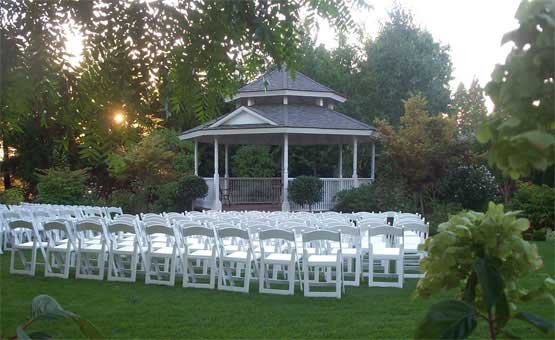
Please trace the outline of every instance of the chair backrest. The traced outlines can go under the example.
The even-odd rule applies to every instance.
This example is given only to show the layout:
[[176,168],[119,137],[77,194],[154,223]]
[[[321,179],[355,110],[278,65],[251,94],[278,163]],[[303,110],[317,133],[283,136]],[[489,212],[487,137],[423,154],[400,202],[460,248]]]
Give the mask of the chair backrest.
[[33,225],[34,224],[30,221],[24,220],[17,219],[19,220],[14,220],[8,221],[8,225],[10,229],[16,229],[20,228],[34,230]]
[[62,240],[67,239],[69,243],[73,246],[75,246],[75,239],[71,227],[71,222],[64,219],[56,219],[54,220],[50,220],[43,223],[43,227],[46,240],[50,246],[55,246],[57,242]]
[[101,222],[87,219],[83,220],[76,223],[76,231],[79,232],[90,231],[99,233],[104,234],[104,228],[102,223]]
[[328,241],[339,242],[341,241],[339,232],[335,232],[326,230],[315,230],[317,231],[306,232],[302,233],[302,242],[305,243],[315,241]]
[[110,222],[107,226],[107,230],[109,234],[116,233],[123,233],[136,234],[136,227],[134,223],[127,221],[118,220],[116,221]]
[[214,229],[209,228],[202,226],[190,226],[188,227],[181,228],[181,234],[185,239],[185,237],[196,236],[201,236],[215,238]]
[[294,242],[295,240],[295,236],[293,232],[280,229],[270,229],[268,230],[264,230],[259,232],[259,238],[261,241],[271,239],[280,239],[289,241]]
[[224,227],[226,228],[216,229],[216,231],[218,238],[225,238],[230,237],[239,238],[247,240],[249,240],[249,234],[247,230],[242,229],[234,227]]
[[404,234],[403,229],[399,227],[384,225],[385,226],[380,226],[368,229],[369,236],[369,240],[376,236],[382,236],[385,238],[384,241],[386,246],[394,246],[392,247],[402,246],[403,242]]
[[429,233],[429,224],[419,223],[408,223],[401,225],[405,233],[411,231],[418,235],[419,236],[424,238],[428,238],[427,237]]
[[164,224],[151,224],[145,228],[145,232],[147,235],[158,234],[163,234],[171,236],[175,236],[175,233],[173,228],[168,226]]

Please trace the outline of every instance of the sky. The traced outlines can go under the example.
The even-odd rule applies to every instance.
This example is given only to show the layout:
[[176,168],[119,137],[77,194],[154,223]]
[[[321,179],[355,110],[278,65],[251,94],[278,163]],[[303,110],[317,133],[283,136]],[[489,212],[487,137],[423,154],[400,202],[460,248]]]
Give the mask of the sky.
[[[375,37],[379,31],[380,23],[387,19],[387,13],[396,1],[413,13],[415,21],[419,26],[429,31],[437,41],[450,46],[452,60],[454,68],[453,79],[450,84],[453,92],[461,81],[468,87],[473,79],[477,78],[482,86],[486,85],[494,68],[495,64],[504,62],[511,48],[511,44],[501,45],[501,39],[505,33],[517,28],[518,23],[514,16],[521,0],[367,0],[373,9],[356,11],[353,15],[356,22],[362,26],[371,37]],[[67,44],[68,52],[74,55],[70,60],[75,63],[79,61],[82,48],[82,40],[78,34],[69,32]],[[332,29],[324,23],[320,23],[320,30],[317,34],[318,40],[330,49],[337,45],[336,37]],[[490,112],[493,105],[488,98],[487,105]]]
[[[362,10],[354,14],[355,19],[371,37],[375,37],[379,30],[380,24],[387,19],[387,13],[396,1],[413,13],[414,19],[417,24],[431,33],[435,40],[450,46],[450,52],[454,68],[453,79],[450,84],[453,92],[461,81],[468,87],[474,78],[477,78],[482,86],[486,85],[494,68],[495,64],[504,63],[505,59],[511,48],[511,44],[501,45],[501,40],[504,34],[518,27],[518,21],[513,17],[521,0],[367,0],[373,8],[368,10]],[[329,48],[337,46],[337,41],[332,30],[326,24],[321,24],[317,40]],[[488,99],[486,104],[491,112],[492,104]]]

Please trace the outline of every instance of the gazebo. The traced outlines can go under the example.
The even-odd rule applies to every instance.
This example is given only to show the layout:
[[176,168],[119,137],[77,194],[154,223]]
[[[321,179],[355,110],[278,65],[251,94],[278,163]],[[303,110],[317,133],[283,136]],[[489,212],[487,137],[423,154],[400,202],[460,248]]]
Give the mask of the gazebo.
[[[222,202],[232,204],[266,203],[278,199],[281,203],[281,210],[286,211],[304,209],[291,205],[288,199],[288,184],[293,179],[288,177],[288,145],[339,145],[339,178],[321,178],[324,184],[322,201],[315,206],[316,210],[330,210],[333,206],[335,194],[340,191],[372,182],[374,178],[376,133],[373,127],[336,111],[336,105],[347,101],[344,96],[298,72],[293,75],[285,67],[268,72],[240,89],[236,94],[225,102],[235,102],[235,110],[209,122],[181,133],[180,139],[194,141],[194,172],[198,176],[198,143],[214,144],[214,176],[205,179],[209,187],[209,194],[203,199],[196,202],[197,206],[222,211]],[[237,144],[283,145],[281,178],[229,178],[228,146]],[[359,143],[372,143],[371,170],[369,176],[359,178],[357,171],[357,151]],[[343,144],[352,144],[353,163],[352,176],[343,178]],[[224,144],[225,155],[224,178],[220,179],[218,159],[220,144]]]

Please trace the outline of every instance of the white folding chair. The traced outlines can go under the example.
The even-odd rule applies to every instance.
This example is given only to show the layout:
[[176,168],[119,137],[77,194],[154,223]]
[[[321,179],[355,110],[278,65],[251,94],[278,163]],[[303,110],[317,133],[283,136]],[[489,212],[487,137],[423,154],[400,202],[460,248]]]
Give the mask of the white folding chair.
[[[303,250],[303,255],[302,262],[304,277],[303,283],[304,289],[304,296],[311,297],[334,297],[340,299],[343,287],[342,280],[342,254],[340,233],[323,230],[318,230],[302,234]],[[313,269],[314,279],[310,281],[310,267],[315,268],[323,268],[326,274],[323,282],[319,278],[319,271]],[[311,290],[311,285],[316,286],[335,286],[335,291],[315,291]],[[335,254],[329,254],[328,242],[334,242],[339,245]],[[307,250],[307,244],[316,249],[316,254],[310,254]],[[335,279],[332,278],[335,272]]]
[[[341,234],[341,242],[343,270],[343,285],[348,286],[360,286],[360,278],[362,274],[362,263],[361,240],[360,232],[359,228],[343,224],[345,225],[335,225],[325,229],[327,230],[337,232]],[[332,253],[337,252],[338,248],[332,247]],[[353,280],[347,280],[347,277],[353,276]]]
[[[183,275],[183,287],[204,288],[215,289],[215,280],[217,269],[217,250],[215,234],[213,229],[202,226],[189,226],[180,230],[184,251],[182,255]],[[204,280],[208,279],[208,283],[199,282],[199,279]]]
[[76,278],[99,280],[104,280],[105,262],[105,257],[108,246],[107,245],[108,242],[104,223],[102,218],[89,218],[76,223],[75,230],[77,238],[76,261]]
[[[294,232],[277,229],[271,229],[265,230],[259,232],[260,251],[260,262],[259,291],[262,293],[267,293],[285,295],[294,295],[294,291],[296,278],[297,255]],[[287,283],[287,289],[270,288],[272,283],[280,284]],[[270,269],[272,265],[272,276],[269,275]],[[283,275],[284,279],[279,278],[279,274]],[[287,267],[287,271],[283,268]]]
[[[248,231],[239,228],[227,227],[229,228],[216,229],[219,252],[219,273],[218,290],[224,290],[242,292],[248,293],[253,267],[256,273],[256,261]],[[237,245],[237,249],[232,250],[225,245],[227,239],[231,239],[231,243]],[[235,282],[243,281],[243,286],[237,286]]]
[[57,277],[67,279],[69,278],[69,272],[72,260],[72,257],[75,253],[75,241],[71,226],[69,221],[62,219],[58,219],[44,222],[43,227],[47,245],[46,248],[46,252],[44,276],[47,277]]
[[107,234],[109,241],[108,273],[107,278],[108,281],[130,282],[135,282],[140,251],[139,246],[139,235],[138,237],[135,223],[124,219],[120,219],[110,222],[107,226]]
[[[9,227],[13,242],[11,247],[10,270],[10,274],[18,274],[34,276],[37,262],[37,251],[38,249],[46,246],[46,243],[41,241],[39,236],[31,221],[23,220],[13,220],[8,222],[8,227]],[[23,265],[23,269],[17,269],[15,261],[16,254],[17,254],[21,265]],[[31,251],[31,260],[29,261],[25,255],[26,251]]]
[[[368,277],[368,285],[382,287],[403,287],[404,275],[403,229],[391,226],[381,226],[368,229],[369,239],[368,253],[369,257],[368,264],[369,268]],[[389,265],[384,265],[384,273],[375,273],[375,265],[374,261],[383,261],[388,263],[395,260],[395,273],[389,273]],[[376,281],[374,277],[386,277],[397,276],[397,282],[385,281]],[[377,236],[384,238],[382,242],[373,242]]]
[[[179,259],[180,253],[176,238],[174,229],[164,224],[158,225],[151,225],[145,228],[145,234],[147,238],[148,250],[146,251],[145,262],[145,284],[156,284],[174,286],[175,282],[176,270],[177,263]],[[161,234],[166,236],[165,245],[158,244],[154,247],[153,236],[157,234]],[[152,279],[152,275],[156,275],[156,279]],[[163,277],[169,277],[165,280]],[[163,262],[158,261],[163,259]]]
[[424,251],[419,250],[419,246],[423,244],[428,236],[429,232],[429,224],[419,223],[407,223],[400,226],[403,228],[404,236],[403,240],[404,244],[404,274],[405,278],[420,278],[424,276],[424,274],[420,272],[420,262],[424,257],[426,255]]

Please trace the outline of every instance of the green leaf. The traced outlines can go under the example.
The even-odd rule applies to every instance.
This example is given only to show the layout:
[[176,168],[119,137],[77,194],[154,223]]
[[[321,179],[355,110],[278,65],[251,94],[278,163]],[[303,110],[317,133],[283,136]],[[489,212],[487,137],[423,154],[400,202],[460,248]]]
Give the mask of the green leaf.
[[545,333],[553,332],[555,329],[555,324],[544,319],[536,315],[526,312],[520,312],[515,315],[515,319],[519,319],[527,322],[534,326],[540,330]]
[[545,149],[555,144],[555,136],[549,133],[536,130],[522,133],[512,137],[513,140],[524,139],[528,140],[532,144],[536,147],[540,149]]
[[425,318],[420,324],[415,335],[415,339],[463,339],[468,337],[476,327],[477,323],[476,318],[476,312],[473,306],[465,302],[456,300],[447,300],[431,305]]
[[489,126],[486,124],[482,124],[478,129],[476,135],[477,140],[481,143],[483,144],[488,142],[491,138],[491,132]]
[[509,320],[510,316],[510,307],[507,298],[506,294],[503,292],[499,298],[495,306],[495,322],[497,330],[503,329],[506,324]]
[[493,258],[489,257],[481,257],[476,260],[474,264],[474,269],[477,275],[478,281],[480,284],[484,301],[486,304],[489,311],[494,306],[504,293],[503,290],[504,286],[502,277],[496,267]]
[[473,304],[475,299],[475,292],[477,281],[476,271],[473,271],[467,280],[467,284],[464,291],[464,295],[463,300],[469,304]]
[[17,339],[20,340],[31,340],[31,338],[29,336],[21,326],[18,326],[16,330]]

